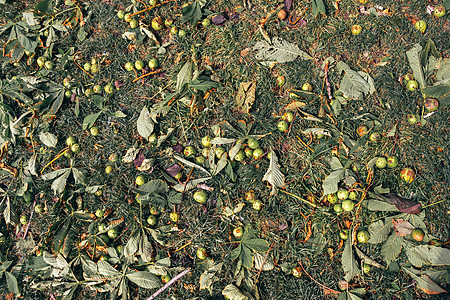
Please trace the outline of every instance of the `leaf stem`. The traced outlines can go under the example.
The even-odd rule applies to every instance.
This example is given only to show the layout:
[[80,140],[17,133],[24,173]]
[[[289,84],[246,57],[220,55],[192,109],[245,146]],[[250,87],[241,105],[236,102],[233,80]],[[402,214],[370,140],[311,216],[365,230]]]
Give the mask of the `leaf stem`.
[[293,197],[306,203],[313,207],[317,207],[317,205],[306,200],[298,196],[283,190],[279,190],[282,192]]
[[148,300],[152,300],[154,299],[161,293],[165,290],[176,281],[192,270],[189,268],[187,268],[187,269],[180,273],[174,277],[167,283],[157,291],[151,296],[148,298],[146,299]]

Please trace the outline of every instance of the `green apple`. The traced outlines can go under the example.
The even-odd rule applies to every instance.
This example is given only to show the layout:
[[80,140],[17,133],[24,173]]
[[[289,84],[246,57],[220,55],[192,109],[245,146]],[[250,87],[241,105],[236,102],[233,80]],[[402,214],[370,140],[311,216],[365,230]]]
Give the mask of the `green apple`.
[[124,66],[124,68],[128,71],[132,71],[134,69],[134,65],[130,62],[127,62]]
[[372,267],[368,264],[364,263],[363,266],[363,272],[364,274],[368,274],[370,272],[371,268]]
[[111,228],[113,229],[109,229],[107,232],[108,237],[112,239],[116,239],[118,236],[118,232],[116,228]]
[[73,136],[69,136],[66,140],[66,142],[67,146],[71,147],[73,145],[76,143],[77,143],[77,139]]
[[148,215],[147,222],[150,226],[152,226],[156,225],[157,221],[157,217],[154,215],[150,215],[149,217]]
[[155,58],[151,58],[148,64],[148,66],[152,69],[154,69],[158,67],[159,65],[159,63],[157,59]]
[[259,148],[260,144],[259,141],[253,138],[249,138],[247,143],[250,148],[254,150],[255,149]]
[[357,239],[359,243],[367,243],[369,241],[370,237],[369,233],[366,231],[362,230],[357,233]]
[[164,22],[162,18],[158,16],[156,17],[154,17],[151,22],[151,25],[154,30],[158,31],[162,29],[163,29]]
[[194,193],[193,197],[196,202],[201,203],[205,203],[207,199],[207,195],[205,191],[203,190],[198,190]]
[[376,167],[380,169],[384,169],[386,167],[387,163],[386,158],[384,157],[378,157],[376,161],[375,162]]
[[334,204],[333,209],[338,215],[343,212],[343,209],[341,204],[337,203],[338,204]]
[[249,148],[251,147],[246,147],[244,150],[245,155],[248,159],[249,158],[253,156],[253,149]]
[[277,85],[281,87],[281,86],[285,85],[286,81],[285,77],[283,76],[278,76],[276,80]]
[[233,230],[233,236],[237,238],[243,237],[242,236],[244,232],[244,229],[240,226],[239,227],[235,227]]
[[37,204],[35,207],[35,212],[40,214],[43,213],[44,209],[44,205],[42,204]]
[[337,198],[341,201],[346,200],[348,198],[349,192],[346,190],[342,189],[337,192]]
[[253,209],[258,210],[258,211],[261,210],[263,204],[260,200],[256,199],[252,204]]
[[144,184],[145,183],[145,179],[144,176],[140,175],[136,177],[135,181],[136,185],[138,185],[139,186]]
[[361,32],[362,31],[362,27],[360,25],[356,24],[357,25],[353,25],[351,28],[351,31],[353,35],[359,35]]
[[286,132],[288,129],[289,125],[286,121],[282,120],[278,122],[277,127],[281,132]]
[[441,17],[445,16],[446,12],[446,10],[444,6],[442,5],[438,6],[437,5],[434,9],[433,14],[437,17]]
[[123,10],[119,10],[117,13],[117,17],[121,19],[123,19],[125,15],[125,12]]
[[428,98],[424,100],[424,107],[430,112],[436,111],[438,109],[439,105],[439,103],[437,99],[432,98]]
[[139,21],[133,18],[133,19],[130,20],[129,24],[130,28],[132,28],[133,29],[138,27],[139,25]]
[[178,35],[181,39],[182,38],[186,37],[187,33],[185,30],[181,29],[178,31]]
[[389,156],[387,159],[387,167],[390,168],[394,168],[398,166],[399,161],[397,157],[395,156]]
[[179,221],[179,214],[176,212],[171,212],[169,215],[170,220],[175,223]]
[[203,27],[207,27],[210,26],[211,23],[210,19],[206,18],[203,20],[202,21],[202,25]]
[[419,87],[419,83],[415,80],[411,80],[407,82],[407,89],[412,92],[417,90]]
[[167,275],[162,275],[161,278],[161,282],[165,284],[169,282],[171,279],[171,277]]
[[204,136],[201,141],[203,146],[206,148],[208,148],[212,146],[211,141],[212,140],[210,136],[208,135],[206,136]]
[[423,240],[425,235],[423,231],[421,229],[415,228],[417,229],[413,229],[411,234],[414,240],[419,241],[419,242]]
[[254,150],[253,151],[253,158],[256,160],[260,159],[264,154],[264,151],[262,149],[258,148]]
[[207,250],[203,247],[199,247],[197,250],[196,254],[199,259],[202,260],[206,259],[208,255],[207,254]]
[[219,159],[223,156],[222,155],[226,153],[226,152],[225,148],[221,147],[217,147],[215,150],[215,157],[216,155],[217,159]]
[[358,127],[356,131],[359,136],[361,137],[365,135],[365,133],[366,135],[368,131],[368,127],[366,125],[362,125]]
[[143,61],[141,60],[137,60],[135,63],[135,67],[137,70],[141,70],[143,69],[145,65]]
[[24,225],[26,225],[28,223],[29,217],[26,215],[22,215],[20,218],[20,223]]
[[185,156],[189,158],[194,157],[196,153],[196,149],[192,146],[187,146],[184,150],[183,152]]
[[353,201],[351,200],[344,200],[342,203],[342,209],[345,211],[349,212],[353,210],[355,205]]
[[98,127],[94,126],[90,128],[90,132],[92,136],[97,136],[99,135],[99,131]]
[[303,91],[307,91],[311,92],[313,90],[313,86],[309,83],[307,83],[309,82],[305,83],[302,85],[302,89]]
[[331,204],[332,204],[336,203],[338,199],[336,194],[328,194],[327,197],[327,201]]
[[294,118],[294,114],[291,112],[285,112],[287,113],[283,114],[282,119],[283,120],[290,123],[292,122]]
[[95,213],[95,216],[98,218],[102,218],[104,215],[104,210],[100,209],[97,209]]
[[370,134],[369,139],[371,141],[375,143],[376,143],[380,142],[382,138],[381,134],[377,132],[374,132]]
[[240,150],[236,155],[234,158],[234,160],[239,161],[243,161],[245,158],[245,152],[242,150]]

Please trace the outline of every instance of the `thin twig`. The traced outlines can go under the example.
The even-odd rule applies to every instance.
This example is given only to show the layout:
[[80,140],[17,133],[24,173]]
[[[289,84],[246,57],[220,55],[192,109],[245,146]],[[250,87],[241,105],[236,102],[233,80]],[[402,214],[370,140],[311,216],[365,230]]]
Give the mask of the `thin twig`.
[[157,71],[150,72],[145,74],[141,76],[136,78],[132,81],[133,83],[147,76],[159,73],[162,70],[155,70]]
[[30,225],[33,217],[35,205],[36,205],[36,200],[35,198],[33,205],[30,216],[29,220],[27,224],[27,226],[24,233],[23,238],[25,238],[28,232],[29,228]]
[[295,198],[304,202],[312,206],[313,207],[317,207],[317,205],[308,201],[309,200],[306,200],[296,195],[280,189],[280,191]]
[[148,300],[152,300],[154,299],[161,293],[165,290],[176,281],[192,270],[189,268],[187,268],[187,269],[180,273],[174,277],[167,283],[157,291],[151,296],[148,298],[146,299]]
[[312,277],[309,274],[305,269],[300,261],[298,262],[306,275],[316,283],[321,286],[321,287],[334,293],[340,294],[341,292],[334,290],[322,284],[317,281]]

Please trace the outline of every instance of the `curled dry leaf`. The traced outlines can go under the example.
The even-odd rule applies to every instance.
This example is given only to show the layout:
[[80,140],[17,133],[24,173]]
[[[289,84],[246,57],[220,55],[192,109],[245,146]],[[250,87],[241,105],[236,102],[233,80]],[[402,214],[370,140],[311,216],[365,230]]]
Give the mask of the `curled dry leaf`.
[[402,219],[393,219],[392,222],[393,222],[395,233],[396,231],[397,236],[405,236],[411,234],[414,227],[411,223]]

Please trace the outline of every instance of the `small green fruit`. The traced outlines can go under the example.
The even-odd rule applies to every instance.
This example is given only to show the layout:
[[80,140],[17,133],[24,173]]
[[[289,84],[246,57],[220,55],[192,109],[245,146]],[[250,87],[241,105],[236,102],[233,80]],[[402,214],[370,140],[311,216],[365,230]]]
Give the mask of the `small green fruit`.
[[292,122],[294,118],[294,114],[291,112],[285,112],[287,113],[283,114],[282,119],[283,120],[290,123]]
[[102,87],[99,85],[94,85],[93,89],[94,93],[98,94],[102,92]]
[[149,217],[148,215],[147,222],[150,226],[152,226],[156,225],[157,221],[157,217],[154,215],[150,215]]
[[337,203],[338,204],[334,204],[333,209],[338,215],[343,212],[343,209],[341,204]]
[[206,148],[212,147],[211,146],[211,137],[207,135],[208,136],[205,136],[203,137],[201,143],[202,141],[202,145]]
[[302,276],[303,272],[302,273],[302,268],[299,266],[296,267],[291,270],[291,273],[294,277],[299,278]]
[[347,190],[344,190],[342,189],[338,191],[337,194],[337,198],[342,201],[347,199],[349,194]]
[[282,120],[278,122],[277,126],[278,130],[280,130],[282,132],[286,132],[288,129],[289,125],[286,121]]
[[247,146],[244,150],[245,155],[248,159],[249,158],[253,156],[253,149],[252,149],[248,147]]
[[133,64],[131,62],[127,62],[124,66],[124,68],[128,71],[132,71],[134,68]]
[[148,138],[148,142],[153,145],[156,145],[158,141],[158,137],[157,137],[156,133],[152,133]]
[[414,25],[414,27],[422,33],[424,33],[427,27],[427,25],[424,20],[421,20],[417,21]]
[[130,27],[131,28],[133,29],[138,27],[139,25],[139,24],[138,20],[137,20],[133,18],[129,23]]
[[435,7],[433,12],[434,16],[438,17],[442,17],[445,16],[446,12],[446,10],[444,6],[442,5]]
[[302,86],[302,90],[305,91],[311,92],[313,90],[313,86],[309,83],[304,83]]
[[197,156],[195,159],[198,164],[203,164],[205,162],[206,158],[202,156]]
[[386,158],[382,157],[378,157],[375,163],[375,165],[380,169],[384,169],[386,167],[387,163]]
[[253,150],[253,158],[256,160],[260,159],[262,156],[263,158],[264,152],[261,148],[256,148],[258,149]]
[[381,134],[377,132],[374,132],[370,134],[369,139],[371,141],[375,143],[376,143],[380,142],[382,138]]
[[54,65],[52,61],[46,61],[44,64],[45,69],[50,70],[52,70],[54,67]]
[[46,57],[42,56],[38,58],[37,61],[38,66],[42,68],[44,65],[46,61]]
[[225,152],[226,154],[226,152],[225,148],[221,147],[217,147],[215,150],[215,156],[218,158],[216,159],[220,159]]
[[413,169],[408,167],[406,167],[402,169],[400,173],[400,177],[404,182],[408,184],[415,180],[415,173]]
[[202,20],[202,25],[203,27],[207,27],[210,26],[211,22],[210,19],[206,18],[207,19]]
[[198,247],[196,254],[199,259],[202,260],[206,259],[208,255],[207,256],[207,251],[204,247],[200,247],[199,249]]
[[97,64],[92,64],[91,67],[91,73],[93,74],[97,74],[99,71],[99,65]]
[[349,192],[349,194],[348,199],[352,200],[356,200],[358,196],[357,192],[353,191]]
[[285,85],[286,81],[285,77],[283,76],[278,76],[276,80],[276,84],[281,87],[281,86]]
[[369,241],[370,237],[369,233],[366,231],[359,231],[357,234],[357,239],[359,243],[367,243]]
[[93,90],[91,88],[87,88],[89,89],[86,89],[84,95],[85,93],[85,96],[89,98],[90,97],[93,95]]
[[80,145],[76,143],[74,144],[70,147],[70,150],[74,153],[78,153],[80,150]]
[[198,190],[194,193],[193,197],[196,202],[201,203],[205,203],[207,199],[207,195],[205,191],[203,190]]
[[164,24],[167,28],[170,28],[173,24],[174,21],[171,19],[165,19]]
[[98,190],[94,193],[96,196],[101,196],[103,193],[104,192],[100,189]]
[[411,234],[414,240],[418,241],[419,242],[423,240],[425,235],[423,231],[421,229],[415,228],[417,229],[413,229]]
[[175,223],[179,221],[179,214],[176,212],[171,212],[169,215],[170,220]]
[[136,185],[138,185],[139,186],[144,184],[145,183],[145,179],[144,176],[140,175],[136,177],[135,181]]
[[143,61],[141,60],[137,60],[135,63],[135,67],[137,70],[141,70],[143,69],[145,65]]
[[28,223],[29,217],[26,215],[22,215],[20,218],[20,223],[24,225],[26,225]]
[[254,191],[249,191],[245,193],[245,200],[251,203],[252,203],[257,199],[256,195]]
[[170,34],[175,35],[177,35],[179,33],[179,29],[175,26],[173,26],[172,28],[171,26],[170,33]]
[[342,229],[344,230],[340,231],[340,238],[344,240],[347,240],[348,238],[348,230],[346,229]]
[[233,230],[233,236],[237,238],[243,237],[242,236],[244,232],[244,229],[240,226],[239,227],[235,227]]
[[258,140],[251,138],[249,138],[248,141],[248,146],[252,149],[254,150],[255,149],[259,148],[260,144]]
[[419,85],[417,81],[415,80],[411,80],[407,82],[407,89],[412,92],[417,90],[419,87]]
[[121,19],[123,19],[125,15],[125,12],[123,10],[119,10],[117,13],[117,17]]
[[355,205],[353,201],[349,200],[344,200],[342,203],[342,209],[345,211],[349,212],[353,210]]
[[112,173],[113,169],[113,167],[109,165],[105,168],[105,174],[108,174]]
[[163,27],[163,23],[164,25],[163,19],[161,17],[157,16],[158,17],[153,18],[151,24],[152,28],[157,31],[161,30]]
[[356,24],[357,25],[354,25],[351,27],[351,31],[353,35],[359,35],[361,33],[362,29],[362,27],[361,26]]
[[181,38],[185,37],[187,34],[188,33],[184,30],[182,29],[178,31],[178,36]]
[[169,282],[171,279],[171,277],[167,275],[163,275],[162,277],[161,275],[161,282],[165,284]]
[[416,115],[410,114],[408,115],[407,116],[407,120],[410,125],[413,125],[417,123],[418,122],[417,117]]
[[256,199],[258,200],[255,200],[252,204],[253,209],[257,210],[257,211],[261,210],[263,204],[260,200]]
[[234,158],[234,160],[239,161],[239,162],[244,160],[245,158],[245,152],[242,150],[240,150],[236,155]]
[[152,69],[154,69],[158,67],[159,65],[159,63],[157,59],[155,58],[151,58],[148,64],[148,66]]
[[104,215],[104,211],[102,209],[98,209],[97,211],[96,209],[95,216],[98,218],[102,218]]
[[362,125],[358,127],[356,131],[359,136],[361,137],[365,135],[365,133],[366,135],[368,131],[368,127],[366,125]]
[[37,204],[35,207],[35,212],[40,214],[43,213],[44,209],[44,205],[42,204]]
[[124,19],[126,22],[130,22],[132,19],[131,13],[127,13],[124,15]]
[[98,127],[94,126],[90,128],[90,132],[92,136],[97,136],[99,135],[99,131]]
[[118,155],[115,153],[113,153],[109,156],[108,160],[112,162],[116,162],[118,159]]
[[437,99],[432,98],[428,98],[424,100],[424,107],[430,112],[436,111],[438,109],[439,105],[439,103]]
[[398,166],[399,161],[397,157],[395,156],[389,156],[387,159],[387,167],[390,168],[394,168]]
[[83,67],[83,69],[87,72],[89,72],[91,69],[91,64],[88,62],[86,62]]
[[196,149],[192,146],[187,146],[184,150],[183,152],[185,156],[189,158],[194,157],[196,153]]
[[368,274],[370,272],[371,268],[372,267],[368,264],[365,264],[364,262],[363,267],[363,272],[364,274]]
[[110,84],[107,84],[104,88],[105,92],[108,94],[112,94],[114,91],[114,89],[113,85],[109,83]]
[[99,233],[100,232],[106,231],[107,226],[105,225],[107,224],[102,223],[100,224],[99,224],[97,228]]
[[109,229],[107,233],[108,237],[112,239],[116,239],[118,236],[118,232],[116,228],[111,228],[113,229]]
[[327,197],[327,201],[331,204],[333,204],[337,202],[338,200],[337,195],[335,194],[328,194]]

